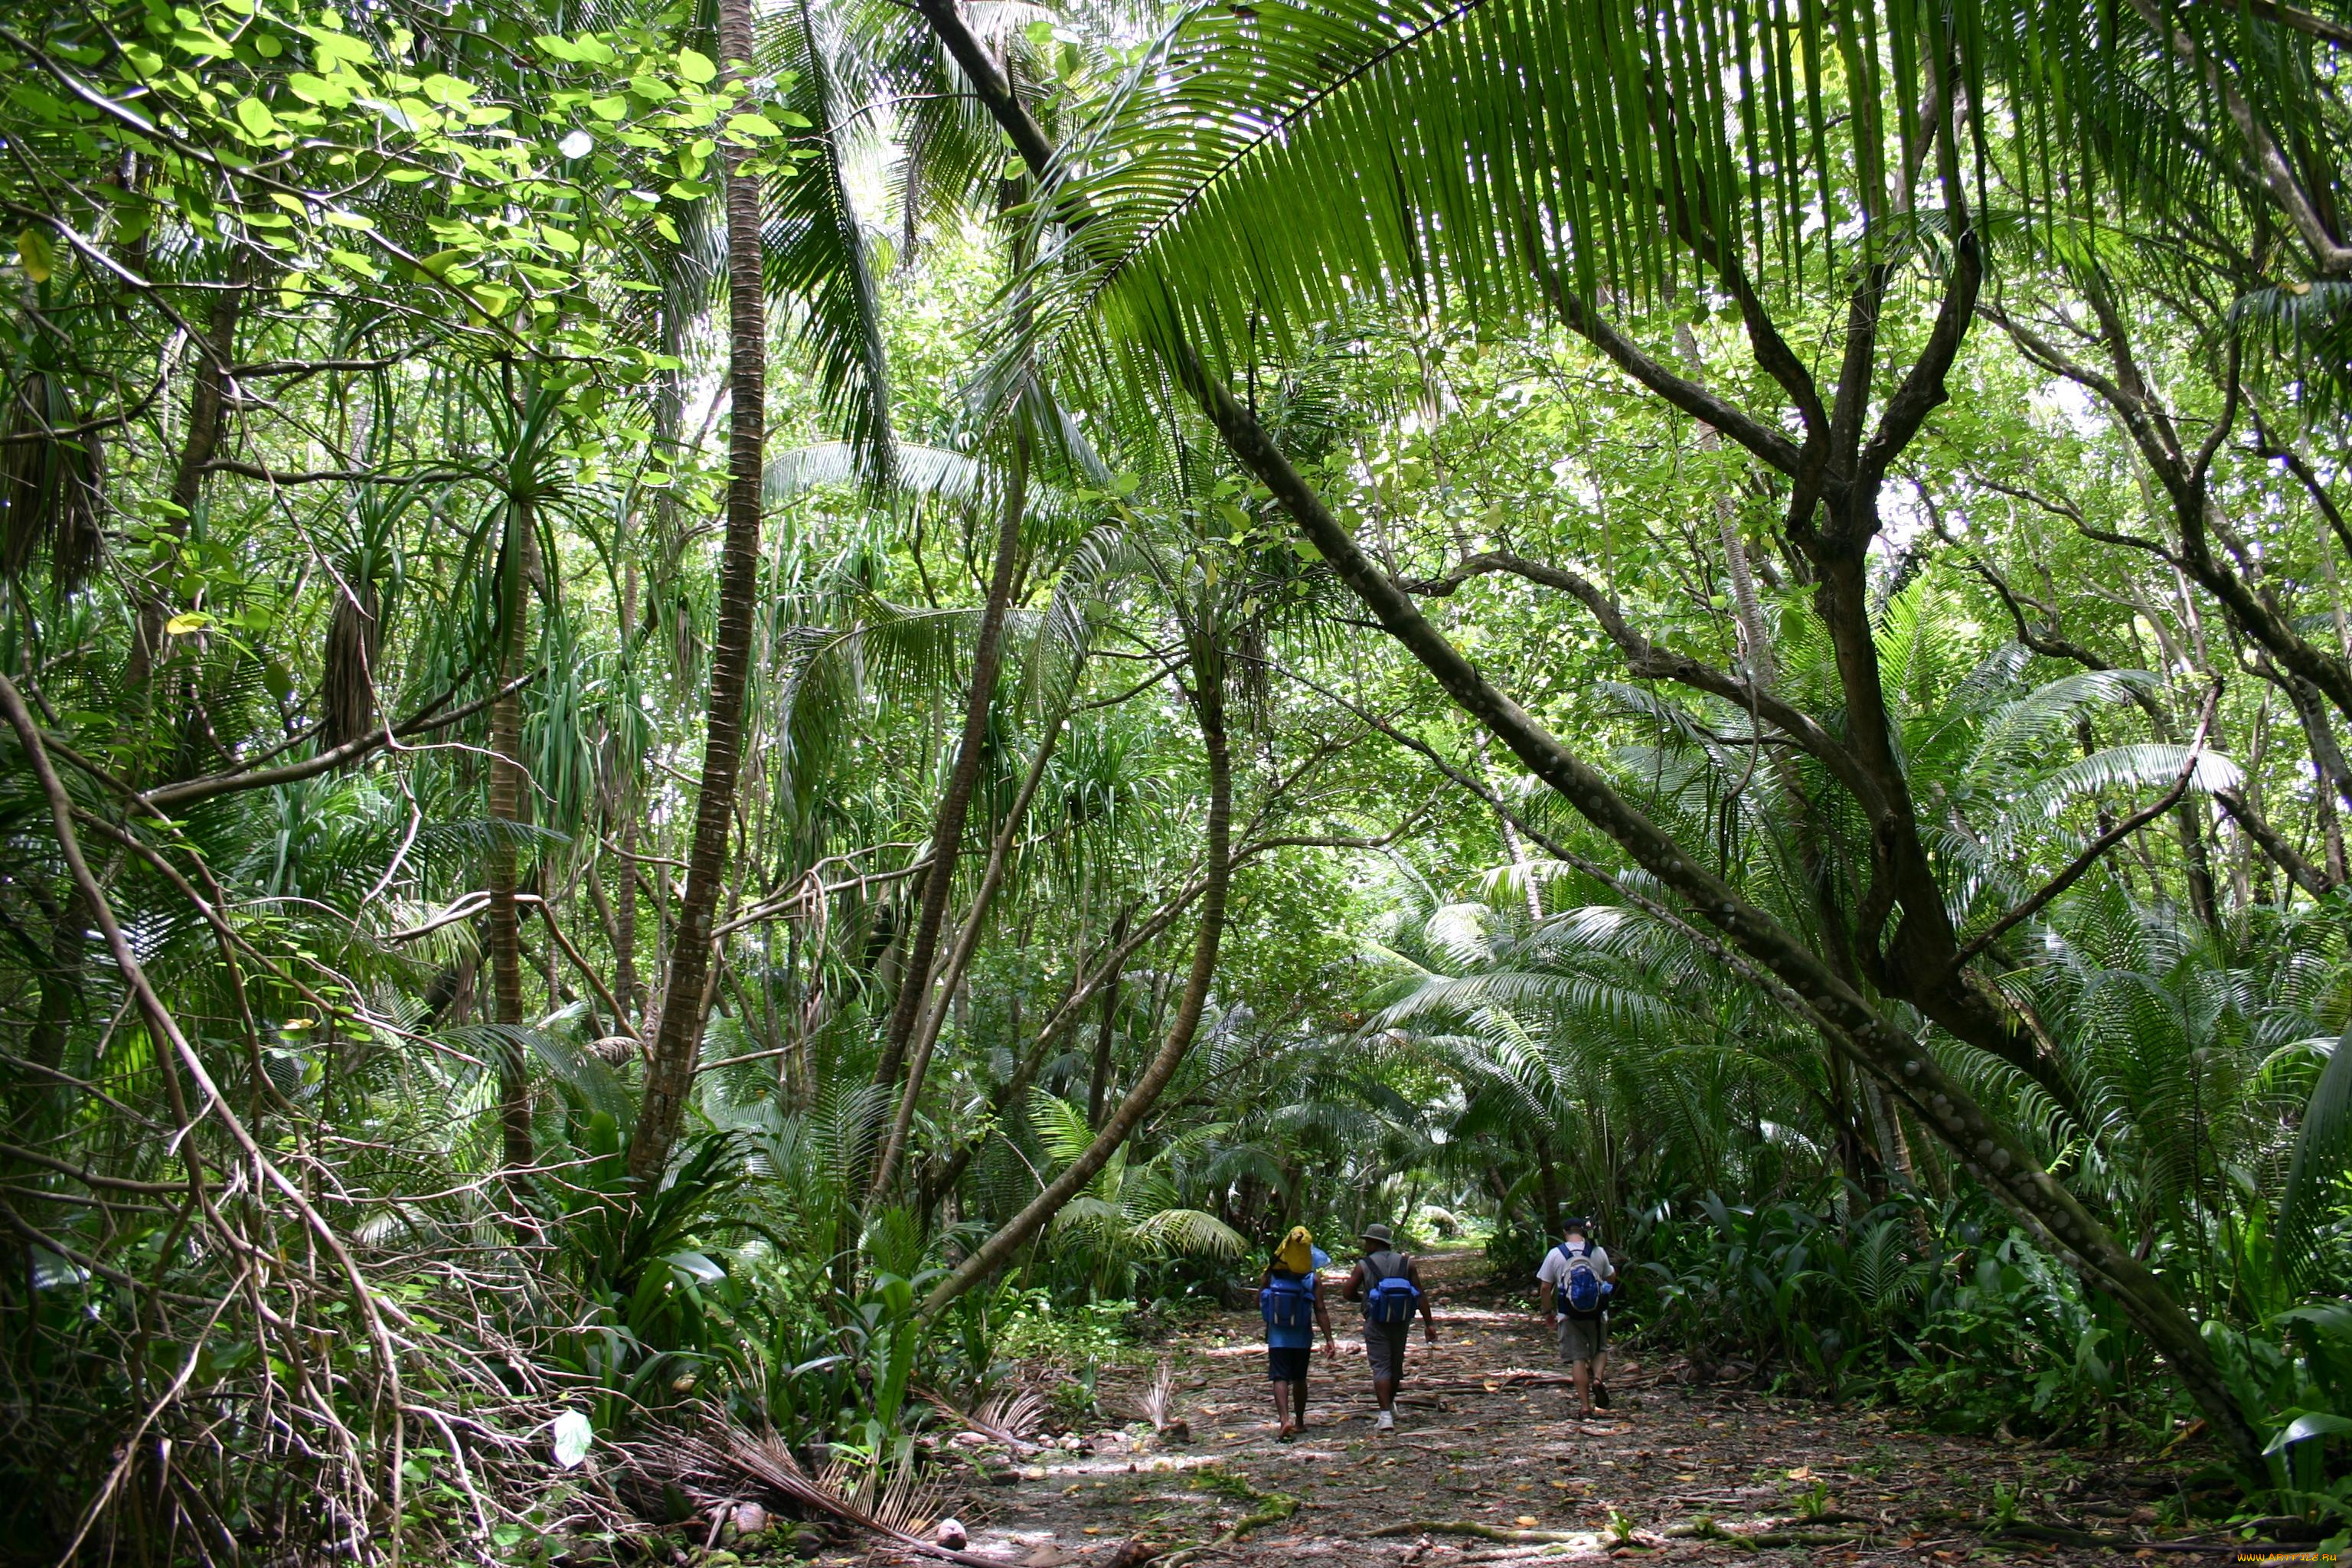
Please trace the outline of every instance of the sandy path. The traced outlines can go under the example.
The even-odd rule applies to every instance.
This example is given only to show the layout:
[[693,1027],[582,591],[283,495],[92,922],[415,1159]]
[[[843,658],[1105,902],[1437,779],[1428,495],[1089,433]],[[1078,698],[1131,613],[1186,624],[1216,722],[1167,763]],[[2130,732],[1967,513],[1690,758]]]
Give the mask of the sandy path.
[[[1189,1444],[1106,1431],[1087,1440],[1091,1452],[1055,1449],[1019,1458],[956,1501],[976,1552],[1028,1568],[1132,1568],[1141,1542],[1161,1552],[1213,1542],[1243,1519],[1263,1519],[1244,1538],[1188,1559],[1192,1563],[1340,1557],[1370,1565],[1424,1565],[1633,1554],[1663,1560],[1748,1557],[1760,1549],[1847,1563],[2055,1558],[2115,1561],[2104,1548],[2000,1536],[2005,1493],[2019,1500],[2011,1515],[2051,1531],[2084,1531],[2152,1540],[2157,1494],[2171,1489],[2171,1476],[2109,1456],[2081,1456],[1919,1431],[1885,1414],[1678,1381],[1681,1366],[1649,1368],[1621,1357],[1611,1376],[1615,1411],[1591,1423],[1568,1419],[1573,1394],[1528,1381],[1558,1371],[1540,1321],[1438,1276],[1439,1343],[1425,1346],[1416,1327],[1396,1433],[1377,1435],[1362,1345],[1343,1336],[1336,1360],[1316,1352],[1308,1430],[1296,1445],[1277,1445],[1255,1316],[1236,1312],[1170,1343]],[[1421,1530],[1379,1534],[1422,1520],[1565,1533],[1562,1542],[1505,1542]],[[1104,1407],[1125,1415],[1139,1378],[1105,1376]],[[2151,1543],[2141,1557],[2211,1561],[2185,1542]],[[1334,1326],[1355,1327],[1351,1310],[1339,1303]],[[1706,1538],[1708,1529],[1761,1541]]]

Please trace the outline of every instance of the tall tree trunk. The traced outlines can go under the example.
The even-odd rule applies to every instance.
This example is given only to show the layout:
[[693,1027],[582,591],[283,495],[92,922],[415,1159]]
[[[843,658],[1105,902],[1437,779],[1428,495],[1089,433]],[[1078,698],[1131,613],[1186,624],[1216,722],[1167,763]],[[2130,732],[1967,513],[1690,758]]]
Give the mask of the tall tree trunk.
[[932,825],[929,864],[923,876],[918,914],[876,1077],[878,1085],[897,1085],[911,1041],[929,1002],[939,940],[952,890],[955,866],[986,745],[988,718],[1002,663],[1003,631],[1015,579],[1021,523],[1025,511],[1029,456],[1027,432],[1016,418],[991,578],[975,643],[971,686],[959,748]]
[[[1087,1126],[1098,1131],[1102,1125],[1110,1079],[1123,966],[1115,963],[1104,983],[1103,1005],[1092,1056],[1088,1091]],[[1114,952],[1125,940],[1130,911],[1123,908],[1116,918],[1109,940]]]
[[[502,638],[497,679],[503,690],[490,709],[490,765],[488,810],[493,826],[487,870],[490,899],[487,915],[487,943],[492,975],[493,1022],[516,1028],[524,1023],[517,846],[518,829],[526,820],[530,777],[522,763],[521,696],[513,687],[529,659],[528,613],[537,565],[535,521],[530,499],[510,497],[501,579]],[[502,1037],[498,1043],[499,1098],[504,1165],[510,1169],[524,1169],[535,1163],[527,1062],[519,1040]]]
[[[185,435],[168,496],[173,509],[164,526],[174,539],[185,539],[202,495],[206,467],[216,454],[224,426],[228,365],[234,361],[236,337],[245,295],[242,264],[233,267],[229,285],[214,293],[205,340],[190,345],[196,363]],[[142,589],[137,627],[125,677],[126,686],[142,687],[163,647],[169,605],[150,587]]]
[[1203,635],[1192,649],[1197,685],[1192,696],[1207,763],[1209,788],[1205,878],[1199,932],[1182,998],[1165,1040],[1134,1085],[1082,1153],[1019,1213],[992,1234],[928,1295],[919,1310],[923,1319],[933,1319],[959,1297],[995,1273],[1043,1229],[1098,1173],[1155,1104],[1187,1054],[1200,1025],[1217,960],[1230,877],[1231,761],[1225,728],[1223,652]]
[[[729,473],[717,635],[711,658],[705,752],[686,882],[671,944],[658,1027],[646,1073],[645,1093],[629,1153],[629,1174],[643,1193],[657,1186],[679,1132],[697,1069],[712,947],[713,917],[722,891],[740,760],[742,721],[750,671],[759,566],[764,425],[764,310],[759,185],[743,167],[750,149],[722,142],[730,352]],[[751,74],[754,55],[751,0],[719,0],[719,48],[728,84],[742,85]]]
[[[964,1026],[970,994],[963,985],[995,897],[1006,877],[1021,829],[1060,737],[1069,707],[1065,701],[1040,739],[1029,769],[992,844],[979,888],[936,984],[940,999],[924,1013],[913,1041],[898,1103],[868,1194],[869,1203],[881,1201],[896,1179],[934,1049],[952,998],[957,1002],[959,1027]],[[1022,1027],[1018,994],[1011,1004],[1010,1033],[1017,1037]],[[1025,925],[1014,943],[1016,951],[1025,951],[1029,942]]]

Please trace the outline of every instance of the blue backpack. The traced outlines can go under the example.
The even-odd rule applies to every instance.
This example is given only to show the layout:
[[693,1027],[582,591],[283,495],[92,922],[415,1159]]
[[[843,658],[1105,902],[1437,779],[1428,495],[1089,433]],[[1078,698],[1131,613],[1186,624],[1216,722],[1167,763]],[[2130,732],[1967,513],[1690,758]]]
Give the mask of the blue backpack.
[[1567,1270],[1556,1286],[1556,1309],[1562,1314],[1580,1319],[1599,1318],[1611,1288],[1591,1263],[1589,1247],[1571,1251],[1565,1242],[1555,1248],[1567,1262]]
[[1363,1266],[1371,1281],[1364,1296],[1365,1319],[1368,1322],[1387,1325],[1409,1323],[1418,1305],[1421,1291],[1402,1270],[1396,1274],[1381,1278],[1371,1258],[1368,1256]]
[[1315,1275],[1297,1276],[1276,1272],[1261,1291],[1259,1298],[1263,1321],[1268,1328],[1309,1329],[1314,1323],[1316,1292]]

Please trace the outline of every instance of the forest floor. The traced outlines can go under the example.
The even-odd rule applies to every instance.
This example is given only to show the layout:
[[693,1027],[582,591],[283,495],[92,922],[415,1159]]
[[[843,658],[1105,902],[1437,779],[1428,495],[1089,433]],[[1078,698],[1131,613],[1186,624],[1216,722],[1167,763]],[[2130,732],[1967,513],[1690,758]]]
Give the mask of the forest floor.
[[[1278,1444],[1255,1313],[1223,1313],[1170,1340],[1177,1415],[1189,1426],[1189,1440],[1169,1441],[1140,1422],[1015,1452],[961,1434],[942,1501],[969,1531],[969,1552],[1018,1568],[1184,1568],[1330,1560],[1360,1568],[1416,1568],[1632,1554],[1659,1562],[1730,1561],[1764,1552],[1843,1564],[2140,1560],[2233,1562],[2242,1544],[2228,1530],[2159,1531],[2158,1506],[2181,1484],[2176,1468],[2106,1452],[2077,1452],[1932,1433],[1905,1415],[1693,1380],[1687,1363],[1618,1353],[1611,1370],[1612,1413],[1578,1422],[1544,1325],[1485,1280],[1483,1258],[1439,1256],[1429,1269],[1439,1340],[1428,1345],[1416,1326],[1395,1432],[1378,1435],[1361,1340],[1342,1335],[1336,1360],[1316,1351],[1309,1426],[1295,1444]],[[1132,1417],[1151,1368],[1104,1372],[1097,1394],[1109,1421]],[[1334,1327],[1354,1326],[1353,1308],[1334,1302]]]

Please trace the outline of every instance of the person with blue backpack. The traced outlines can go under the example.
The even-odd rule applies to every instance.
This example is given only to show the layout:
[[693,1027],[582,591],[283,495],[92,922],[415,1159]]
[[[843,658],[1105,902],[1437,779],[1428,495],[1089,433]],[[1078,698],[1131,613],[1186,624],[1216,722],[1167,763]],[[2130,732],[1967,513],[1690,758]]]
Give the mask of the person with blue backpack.
[[1277,1441],[1290,1443],[1306,1423],[1307,1384],[1315,1328],[1320,1326],[1328,1356],[1336,1356],[1336,1342],[1326,1307],[1318,1291],[1318,1267],[1326,1258],[1314,1246],[1310,1233],[1303,1225],[1290,1229],[1262,1278],[1259,1300],[1265,1330],[1269,1373],[1279,1429]]
[[1375,1429],[1383,1433],[1394,1429],[1394,1397],[1403,1376],[1408,1332],[1416,1309],[1423,1319],[1426,1343],[1436,1342],[1431,1302],[1421,1288],[1413,1258],[1395,1250],[1391,1229],[1384,1224],[1368,1226],[1360,1237],[1369,1249],[1351,1273],[1344,1290],[1348,1299],[1363,1302],[1365,1345],[1379,1407]]
[[1538,1274],[1538,1292],[1549,1324],[1557,1330],[1560,1353],[1571,1374],[1581,1406],[1580,1418],[1590,1419],[1597,1408],[1609,1408],[1609,1399],[1603,1381],[1607,1344],[1607,1308],[1617,1272],[1608,1255],[1591,1237],[1592,1226],[1590,1218],[1577,1215],[1563,1221],[1561,1243],[1546,1254]]

